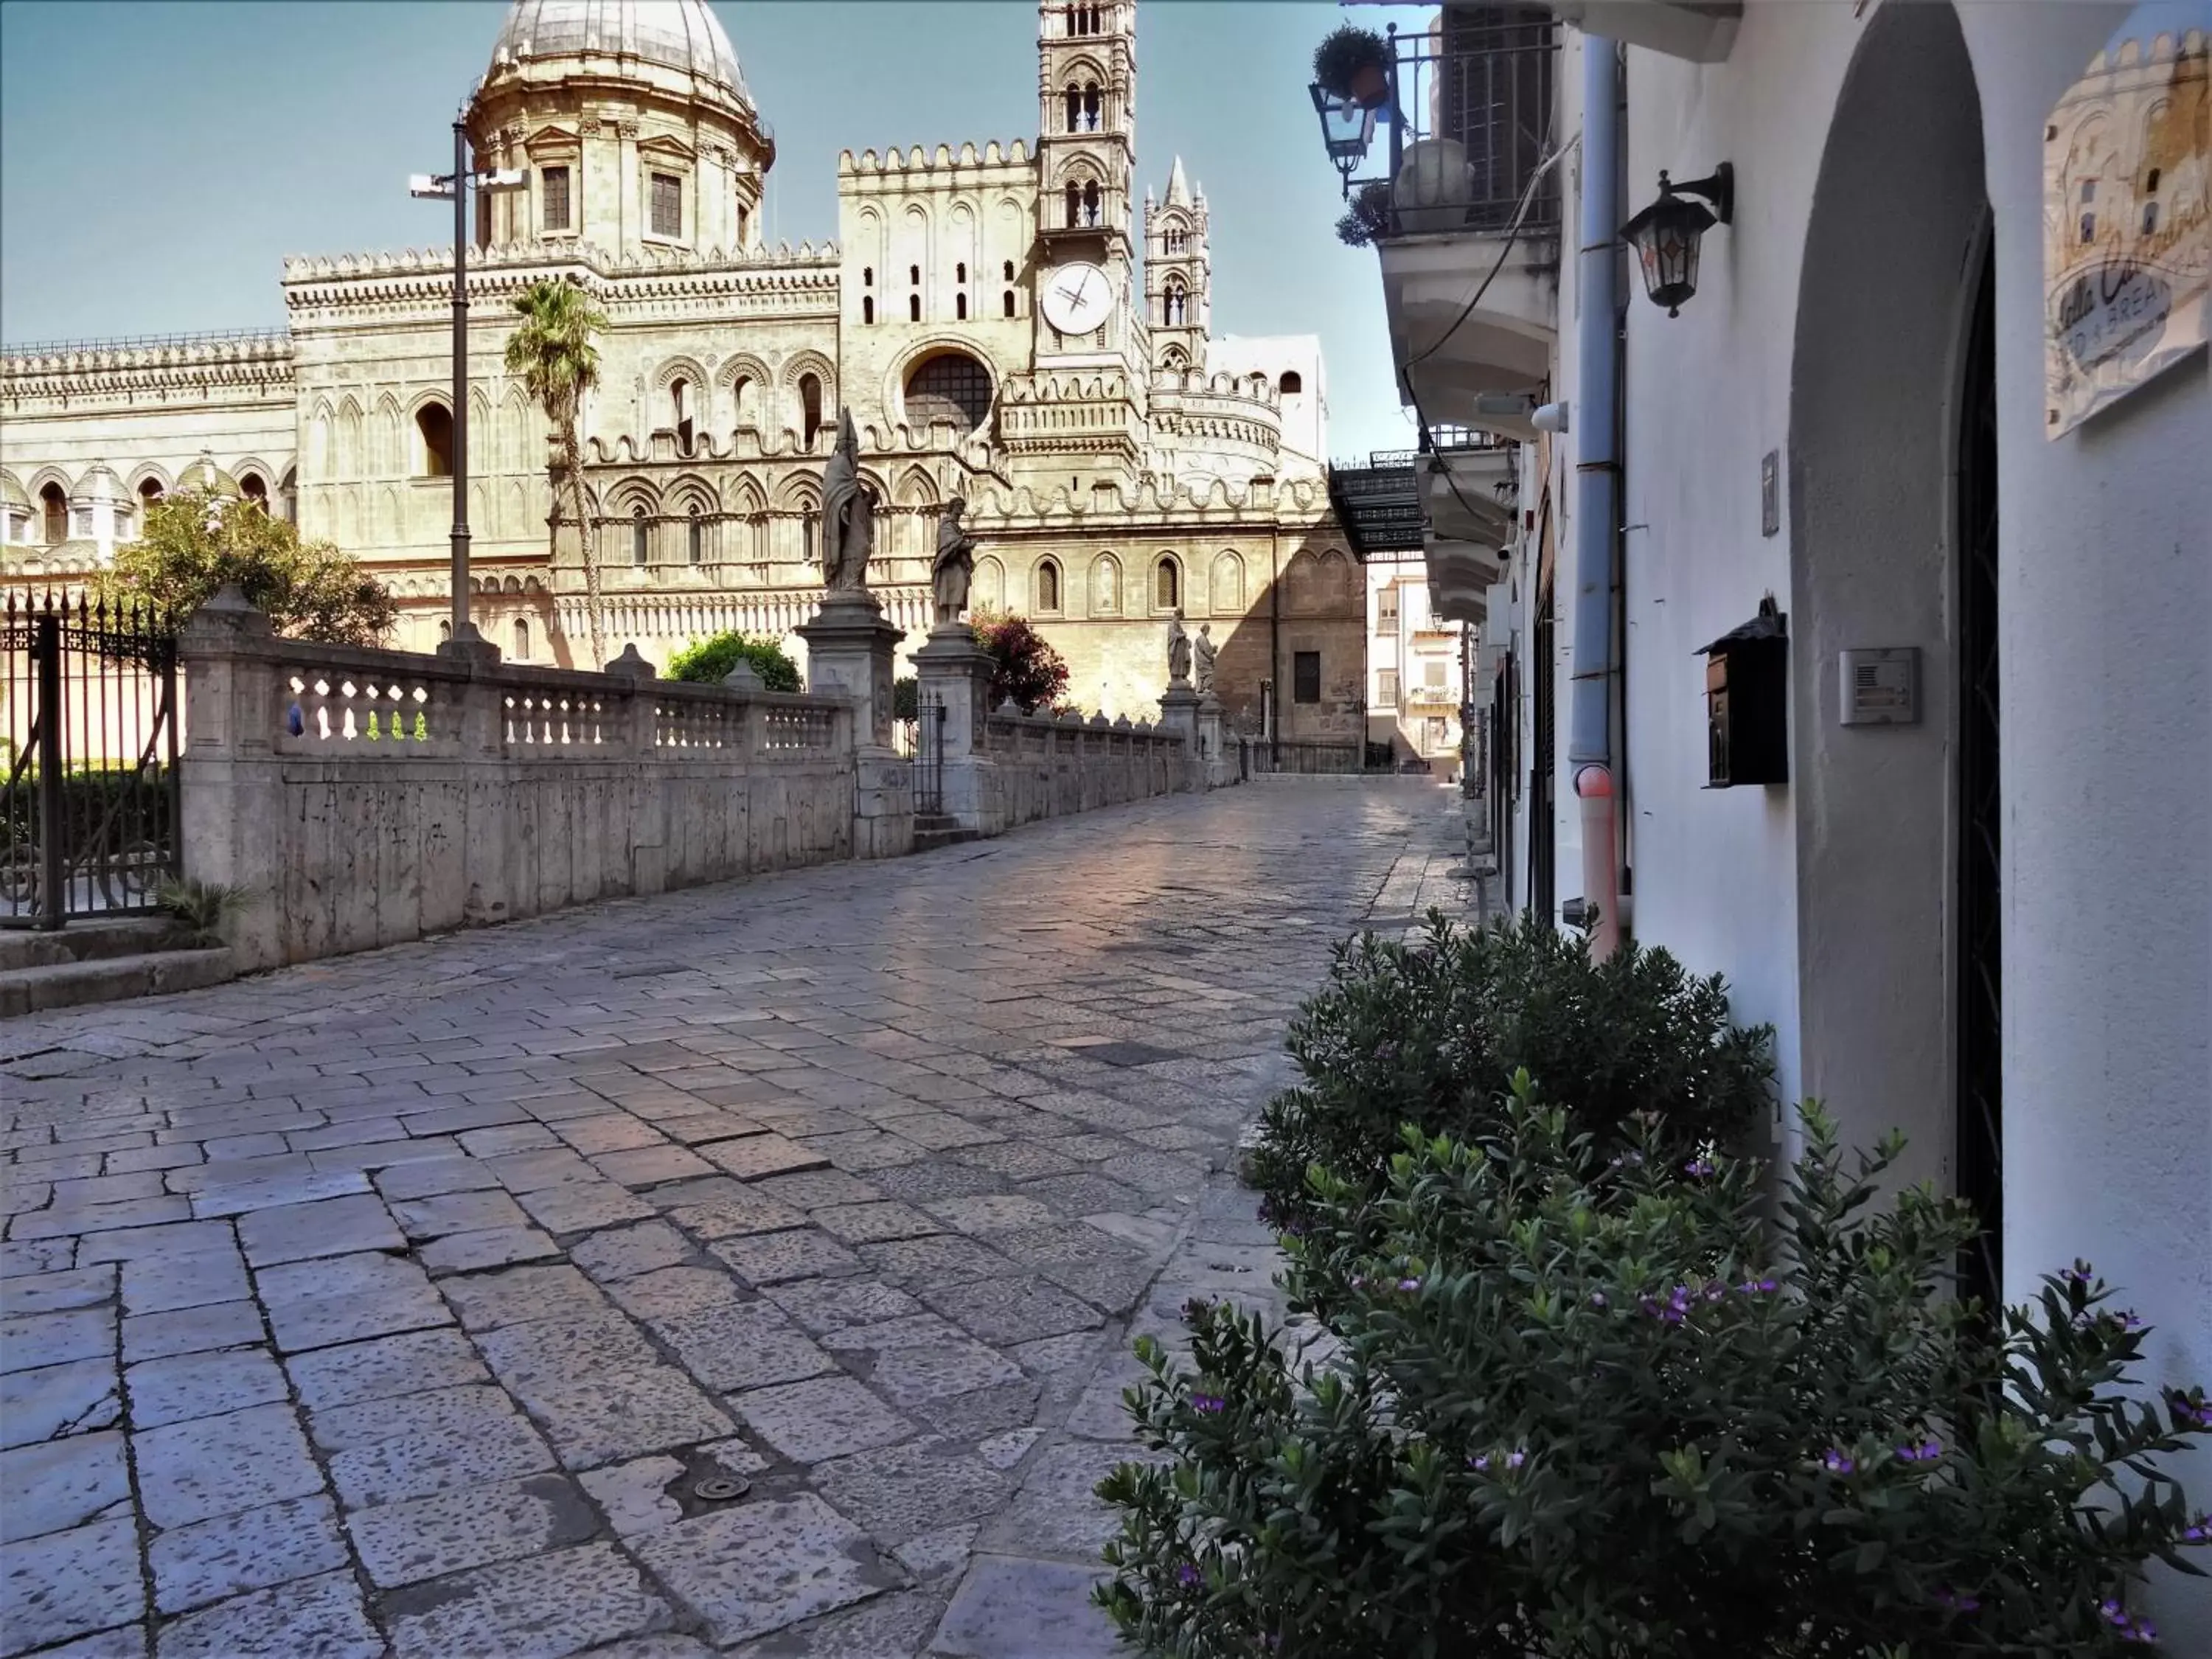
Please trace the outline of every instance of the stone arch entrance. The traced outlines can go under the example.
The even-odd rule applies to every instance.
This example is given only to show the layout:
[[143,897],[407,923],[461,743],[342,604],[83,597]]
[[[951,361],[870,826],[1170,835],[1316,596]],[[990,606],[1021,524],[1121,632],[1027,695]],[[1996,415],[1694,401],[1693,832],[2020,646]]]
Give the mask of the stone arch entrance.
[[[1990,232],[1979,101],[1972,64],[1951,4],[1883,7],[1871,20],[1844,83],[1826,141],[1805,246],[1793,353],[1789,477],[1793,700],[1802,1092],[1828,1103],[1849,1141],[1867,1144],[1893,1126],[1912,1138],[1899,1176],[1967,1194],[1998,1226],[1995,845],[1996,818],[1995,580],[1970,580],[1977,550],[1995,562],[1995,447],[1979,442],[1994,418],[1984,290]],[[1844,651],[1887,646],[1918,650],[1918,720],[1911,725],[1844,725]]]

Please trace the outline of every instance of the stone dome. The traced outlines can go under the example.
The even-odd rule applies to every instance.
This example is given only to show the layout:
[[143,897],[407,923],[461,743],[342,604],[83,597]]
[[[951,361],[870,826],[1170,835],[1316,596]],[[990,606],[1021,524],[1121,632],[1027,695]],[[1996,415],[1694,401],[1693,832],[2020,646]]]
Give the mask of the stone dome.
[[33,505],[28,493],[13,474],[0,470],[0,506],[27,509]]
[[601,55],[627,57],[690,73],[729,91],[749,105],[750,101],[732,43],[705,0],[514,0],[494,48],[489,72],[533,60]]
[[181,490],[204,489],[223,496],[237,497],[241,492],[236,478],[216,463],[210,452],[203,450],[198,459],[191,463],[178,476],[177,487]]
[[70,498],[73,502],[117,502],[126,499],[120,479],[104,461],[95,460],[79,479]]

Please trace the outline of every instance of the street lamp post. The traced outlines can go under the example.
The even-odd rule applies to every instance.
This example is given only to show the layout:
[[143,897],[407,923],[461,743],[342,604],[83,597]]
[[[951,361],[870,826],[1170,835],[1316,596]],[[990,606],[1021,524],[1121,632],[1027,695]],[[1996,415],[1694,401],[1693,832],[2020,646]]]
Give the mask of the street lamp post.
[[471,172],[465,117],[458,114],[453,125],[453,171],[447,175],[415,175],[410,179],[410,193],[417,198],[453,200],[454,210],[454,264],[452,319],[453,386],[450,425],[453,522],[450,534],[451,638],[439,648],[448,654],[471,654],[496,649],[482,639],[470,616],[470,530],[467,515],[468,464],[468,370],[466,264],[468,188],[472,184],[480,191],[518,188],[525,180],[520,170]]

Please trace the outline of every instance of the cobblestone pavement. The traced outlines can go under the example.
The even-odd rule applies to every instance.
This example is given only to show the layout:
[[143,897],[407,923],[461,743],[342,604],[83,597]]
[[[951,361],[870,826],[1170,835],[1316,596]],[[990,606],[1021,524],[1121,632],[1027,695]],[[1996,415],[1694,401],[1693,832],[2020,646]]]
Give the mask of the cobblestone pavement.
[[147,1004],[0,1024],[7,1221],[0,1256],[0,1651],[97,1656],[654,1656],[1074,1659],[1116,1649],[1085,1596],[1109,1524],[1091,1487],[1130,1447],[1119,1399],[1133,1330],[1173,1333],[1190,1294],[1265,1291],[1272,1254],[1225,1169],[1240,1128],[1286,1074],[1282,1027],[1346,931],[1460,904],[1453,797],[1424,782],[1284,781],[1100,813],[897,862],[801,871],[399,947]]

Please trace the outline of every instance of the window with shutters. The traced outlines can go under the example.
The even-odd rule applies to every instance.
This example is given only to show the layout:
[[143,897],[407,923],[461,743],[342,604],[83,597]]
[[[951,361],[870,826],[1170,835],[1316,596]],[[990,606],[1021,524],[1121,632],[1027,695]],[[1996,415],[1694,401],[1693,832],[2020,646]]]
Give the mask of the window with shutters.
[[1321,657],[1319,652],[1296,652],[1293,658],[1294,678],[1294,702],[1302,704],[1317,704],[1321,700]]
[[1399,675],[1396,670],[1382,670],[1378,672],[1377,702],[1380,707],[1395,709],[1400,706]]
[[1396,633],[1400,620],[1399,591],[1395,586],[1380,590],[1377,594],[1376,630],[1378,635],[1392,635]]
[[543,229],[549,232],[566,231],[571,228],[570,170],[566,167],[550,167],[540,170],[541,222]]
[[650,230],[653,235],[679,239],[683,234],[682,179],[674,174],[655,173],[650,175]]

